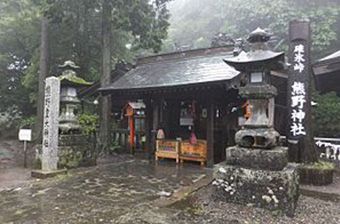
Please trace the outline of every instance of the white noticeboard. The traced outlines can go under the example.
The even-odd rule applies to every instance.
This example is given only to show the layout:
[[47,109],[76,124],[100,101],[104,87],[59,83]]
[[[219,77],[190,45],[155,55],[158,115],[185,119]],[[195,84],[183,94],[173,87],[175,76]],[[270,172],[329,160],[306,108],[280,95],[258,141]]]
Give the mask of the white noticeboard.
[[21,129],[19,130],[19,134],[18,136],[20,141],[31,141],[32,131],[31,129]]
[[180,126],[193,126],[193,118],[187,117],[189,118],[180,118]]

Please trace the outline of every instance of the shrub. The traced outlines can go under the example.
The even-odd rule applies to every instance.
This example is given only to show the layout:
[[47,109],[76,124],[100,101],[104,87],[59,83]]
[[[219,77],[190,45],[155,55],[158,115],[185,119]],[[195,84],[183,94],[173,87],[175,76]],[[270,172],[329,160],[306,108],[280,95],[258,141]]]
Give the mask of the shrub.
[[21,120],[19,124],[19,128],[22,129],[33,129],[36,122],[36,117],[34,116],[29,116],[31,117],[27,117]]
[[331,92],[323,95],[317,94],[312,95],[313,101],[317,102],[316,106],[312,108],[313,127],[315,136],[320,137],[340,137],[340,99],[335,92]]
[[78,115],[78,121],[81,126],[82,124],[82,130],[83,134],[87,135],[91,133],[92,132],[97,131],[97,129],[99,122],[99,117],[98,115],[88,114],[82,114]]

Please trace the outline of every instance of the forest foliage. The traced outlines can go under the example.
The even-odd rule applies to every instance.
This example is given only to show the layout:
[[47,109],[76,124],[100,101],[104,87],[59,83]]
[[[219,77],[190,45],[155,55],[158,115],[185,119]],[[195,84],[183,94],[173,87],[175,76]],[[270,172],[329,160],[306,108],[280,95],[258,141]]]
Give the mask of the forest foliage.
[[46,0],[2,0],[0,5],[0,111],[14,112],[20,112],[24,115],[34,114],[37,104],[40,46],[40,22],[43,15],[49,19],[49,76],[59,74],[58,66],[67,60],[71,60],[80,66],[79,76],[89,81],[96,81],[100,79],[101,72],[102,20],[102,5],[105,1],[112,5],[112,17],[109,21],[112,27],[111,38],[112,70],[116,62],[121,60],[132,61],[136,55],[148,51],[159,52],[163,42],[167,35],[169,13],[165,3],[170,0]]
[[218,33],[225,33],[233,38],[246,38],[249,33],[258,27],[270,29],[277,41],[281,43],[278,50],[287,50],[288,42],[288,25],[289,21],[297,19],[308,19],[311,21],[312,35],[312,44],[313,58],[317,59],[330,53],[335,51],[340,48],[340,42],[338,41],[340,37],[340,5],[338,0],[324,0],[322,1],[314,0],[228,0],[230,1],[220,0],[213,1],[207,0],[177,0],[170,5],[172,15],[170,20],[169,37],[166,42],[164,49],[166,51],[172,51],[174,43],[187,48],[194,48],[209,47],[213,36]]

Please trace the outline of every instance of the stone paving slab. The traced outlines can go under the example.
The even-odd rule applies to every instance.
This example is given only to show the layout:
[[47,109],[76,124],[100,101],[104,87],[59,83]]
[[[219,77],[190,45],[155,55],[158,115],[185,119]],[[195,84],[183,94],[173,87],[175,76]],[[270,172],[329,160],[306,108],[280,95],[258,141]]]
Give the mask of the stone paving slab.
[[84,169],[78,172],[72,172],[68,175],[44,180],[32,180],[28,186],[20,187],[10,190],[0,192],[0,223],[56,223],[60,224],[67,223],[114,223],[126,214],[127,214],[135,207],[141,207],[145,204],[160,198],[160,192],[168,192],[172,194],[175,190],[191,185],[211,171],[206,168],[202,168],[198,165],[188,166],[177,166],[172,163],[160,164],[156,166],[144,160],[133,159],[126,162],[106,165],[88,169]]
[[[220,224],[263,223],[267,224],[304,223],[324,223],[337,224],[338,217],[339,201],[335,202],[326,198],[315,199],[315,194],[307,197],[303,195],[300,198],[296,218],[278,217],[266,210],[233,204],[213,204],[206,189],[212,180],[212,170],[195,165],[176,166],[173,162],[165,163],[161,162],[157,165],[151,164],[147,161],[130,157],[118,159],[114,162],[108,160],[96,167],[71,170],[68,175],[44,180],[34,179],[21,185],[17,185],[13,188],[0,189],[0,224],[7,224],[38,224],[95,223],[132,224],[199,224],[209,223]],[[332,188],[340,188],[337,180]],[[171,193],[171,197],[159,196],[167,193]]]

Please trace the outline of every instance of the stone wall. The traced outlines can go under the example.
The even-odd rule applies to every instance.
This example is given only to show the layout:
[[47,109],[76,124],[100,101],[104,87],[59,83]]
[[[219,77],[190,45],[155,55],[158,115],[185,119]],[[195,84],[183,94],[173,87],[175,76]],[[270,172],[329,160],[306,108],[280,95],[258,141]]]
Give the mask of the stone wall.
[[[75,135],[59,135],[58,154],[59,159],[58,164],[58,168],[72,168],[84,166],[91,166],[96,165],[96,161],[97,157],[95,141],[93,136]],[[40,169],[41,167],[41,145],[36,145],[36,163],[35,168]]]

